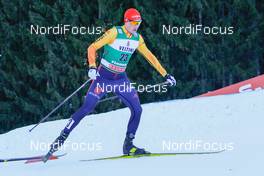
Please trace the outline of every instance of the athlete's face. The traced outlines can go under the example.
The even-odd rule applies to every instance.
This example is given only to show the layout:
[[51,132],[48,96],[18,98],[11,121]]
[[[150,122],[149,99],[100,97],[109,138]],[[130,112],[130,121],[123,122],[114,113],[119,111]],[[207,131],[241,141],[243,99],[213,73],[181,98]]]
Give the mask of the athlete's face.
[[138,29],[141,23],[141,21],[127,21],[129,22],[125,22],[125,26],[128,31],[133,34],[133,33],[137,32]]

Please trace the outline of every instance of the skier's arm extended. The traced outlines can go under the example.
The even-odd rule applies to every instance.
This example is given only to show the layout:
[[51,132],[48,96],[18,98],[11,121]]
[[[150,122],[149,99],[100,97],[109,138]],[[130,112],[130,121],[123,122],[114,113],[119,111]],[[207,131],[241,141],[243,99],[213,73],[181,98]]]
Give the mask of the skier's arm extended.
[[104,35],[103,35],[90,45],[87,49],[87,57],[89,65],[89,67],[96,67],[96,51],[105,45],[113,42],[117,35],[117,32],[115,28],[111,28],[111,29],[105,32]]
[[167,75],[167,72],[162,66],[158,60],[147,47],[141,35],[140,36],[139,43],[139,47],[137,49],[151,65],[160,73],[163,77]]

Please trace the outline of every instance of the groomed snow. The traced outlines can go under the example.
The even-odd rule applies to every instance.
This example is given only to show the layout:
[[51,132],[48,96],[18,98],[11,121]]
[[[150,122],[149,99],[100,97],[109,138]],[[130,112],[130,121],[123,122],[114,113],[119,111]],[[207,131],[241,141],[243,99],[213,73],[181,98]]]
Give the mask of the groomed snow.
[[[134,159],[128,159],[88,162],[80,162],[79,160],[119,155],[122,154],[122,146],[128,120],[130,113],[127,108],[100,114],[88,116],[82,120],[82,121],[71,134],[67,141],[65,149],[56,152],[59,154],[67,152],[67,155],[58,160],[43,163],[25,164],[21,161],[17,162],[0,163],[0,175],[7,176],[34,176],[61,175],[65,176],[96,175],[170,175],[201,175],[205,176],[218,175],[240,175],[264,175],[262,167],[264,155],[264,91],[257,91],[240,94],[201,98],[196,98],[155,103],[144,104],[142,117],[140,126],[135,140],[135,144],[152,152],[175,152],[206,151],[226,148],[225,152],[217,154],[205,155],[184,155],[161,157],[149,157]],[[31,133],[27,132],[32,126],[16,129],[5,134],[0,135],[0,159],[25,156],[32,156],[46,153],[48,149],[48,144],[54,140],[67,123],[67,120],[59,120],[42,124]]]

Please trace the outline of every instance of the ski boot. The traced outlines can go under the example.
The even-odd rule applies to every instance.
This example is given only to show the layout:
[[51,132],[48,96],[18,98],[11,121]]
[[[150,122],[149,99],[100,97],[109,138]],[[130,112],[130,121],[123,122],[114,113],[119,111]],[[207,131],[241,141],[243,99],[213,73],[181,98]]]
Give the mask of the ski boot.
[[60,136],[57,137],[54,142],[50,145],[50,149],[49,151],[42,159],[43,162],[46,163],[52,155],[52,154],[58,150],[60,146],[62,146],[64,142],[67,138],[69,134],[67,134],[62,131],[60,135]]
[[126,155],[132,156],[139,155],[149,154],[151,153],[142,148],[139,148],[134,145],[133,144],[134,134],[130,133],[131,134],[127,134],[123,145],[123,154]]

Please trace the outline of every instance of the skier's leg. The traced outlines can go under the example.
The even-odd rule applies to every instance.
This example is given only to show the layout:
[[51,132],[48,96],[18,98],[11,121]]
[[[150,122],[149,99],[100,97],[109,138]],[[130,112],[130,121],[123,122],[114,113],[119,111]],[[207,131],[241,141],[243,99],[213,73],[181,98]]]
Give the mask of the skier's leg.
[[99,99],[101,99],[106,93],[107,92],[102,92],[100,88],[97,85],[97,83],[102,83],[102,81],[99,77],[98,79],[92,82],[86,96],[85,100],[83,104],[72,116],[69,122],[52,144],[51,143],[50,149],[46,156],[42,159],[45,163],[53,153],[57,151],[60,146],[62,146],[65,141],[70,133],[79,123],[86,115],[93,111]]
[[79,123],[84,117],[93,111],[96,106],[97,102],[105,95],[105,92],[102,92],[100,88],[98,86],[97,88],[97,83],[100,83],[100,79],[99,81],[95,80],[96,81],[93,81],[86,95],[86,96],[85,100],[83,104],[71,117],[71,118],[66,126],[63,131],[64,133],[69,134]]
[[142,112],[142,109],[138,95],[136,91],[134,89],[130,91],[132,92],[120,92],[116,93],[125,105],[129,108],[131,113],[127,128],[127,130],[126,134],[128,135],[135,136],[137,130],[139,125]]
[[[138,95],[135,89],[127,89],[129,90],[121,91],[115,91],[115,92],[120,98],[125,105],[128,106],[131,112],[131,115],[128,124],[127,129],[126,136],[123,147],[123,153],[125,154],[132,155],[136,155],[150,153],[142,149],[137,147],[133,145],[133,140],[135,137],[135,135],[139,125],[142,112],[142,109]],[[127,78],[126,81],[128,86],[130,83]]]

